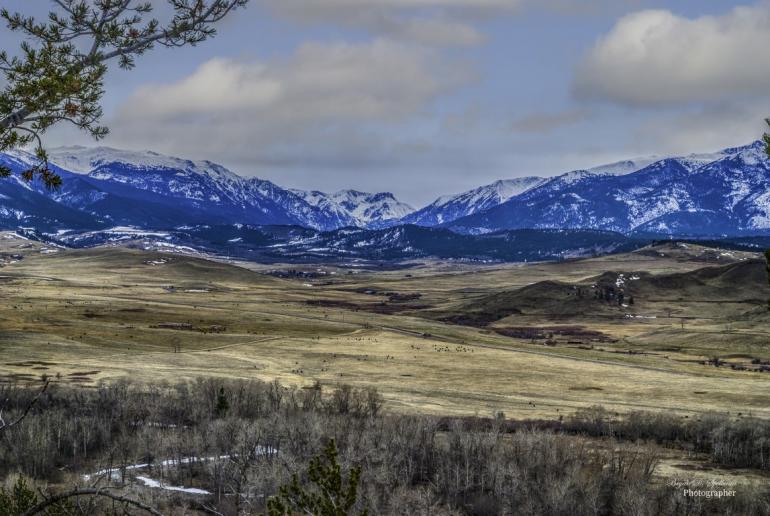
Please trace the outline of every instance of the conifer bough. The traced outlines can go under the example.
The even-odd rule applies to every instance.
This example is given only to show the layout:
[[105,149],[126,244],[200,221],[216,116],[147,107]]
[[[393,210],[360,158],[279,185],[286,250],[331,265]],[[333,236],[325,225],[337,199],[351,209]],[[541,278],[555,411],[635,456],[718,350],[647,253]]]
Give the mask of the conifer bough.
[[[99,124],[102,117],[101,101],[104,94],[104,78],[110,61],[127,70],[135,67],[135,59],[156,46],[176,47],[201,43],[216,34],[215,24],[233,11],[246,5],[249,0],[166,0],[173,10],[171,18],[163,23],[152,16],[153,7],[151,2],[132,0],[51,0],[54,8],[44,20],[1,9],[0,14],[8,29],[24,37],[16,55],[0,49],[0,152],[34,144],[36,160],[32,167],[21,174],[28,182],[38,177],[47,187],[57,188],[62,179],[50,169],[42,138],[48,129],[60,122],[71,123],[98,140],[108,135],[108,128]],[[12,170],[0,164],[0,176],[9,176]]]

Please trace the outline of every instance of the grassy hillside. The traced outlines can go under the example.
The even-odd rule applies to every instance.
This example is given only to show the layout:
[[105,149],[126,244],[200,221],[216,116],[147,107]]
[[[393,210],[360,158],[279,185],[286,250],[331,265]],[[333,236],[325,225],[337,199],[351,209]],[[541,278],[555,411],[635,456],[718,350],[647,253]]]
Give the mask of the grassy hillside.
[[[298,386],[344,383],[378,387],[392,410],[413,413],[456,414],[490,414],[500,409],[515,417],[554,417],[599,403],[621,412],[637,408],[664,409],[686,414],[717,410],[770,416],[769,374],[761,370],[770,359],[764,282],[754,285],[761,262],[746,260],[724,267],[704,269],[702,261],[635,254],[549,264],[478,266],[427,261],[398,271],[334,266],[291,266],[218,263],[198,257],[117,248],[84,250],[49,249],[36,242],[1,238],[3,255],[23,254],[0,269],[0,286],[4,301],[0,306],[0,372],[5,381],[33,381],[43,375],[60,376],[63,382],[87,386],[124,377],[145,381],[193,379],[201,376],[270,380]],[[590,287],[620,276],[641,278],[628,283],[636,301],[629,307],[591,298]],[[446,318],[449,314],[483,315],[483,326],[460,325]],[[583,299],[575,296],[575,287],[587,290]]]

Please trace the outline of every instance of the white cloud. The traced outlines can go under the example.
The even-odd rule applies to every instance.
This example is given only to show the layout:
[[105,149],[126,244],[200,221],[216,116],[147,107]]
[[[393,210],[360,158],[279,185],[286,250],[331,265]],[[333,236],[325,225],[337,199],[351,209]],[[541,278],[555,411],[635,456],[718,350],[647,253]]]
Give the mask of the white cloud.
[[752,6],[738,7],[721,16],[703,16],[691,19],[678,16],[667,10],[645,10],[622,17],[610,32],[599,40],[578,66],[574,84],[574,93],[581,99],[607,100],[618,104],[636,106],[655,106],[719,100],[739,96],[766,96],[770,90],[770,4],[763,3]]
[[762,118],[770,113],[770,98],[759,101],[748,102],[740,101],[726,101],[703,107],[662,113],[639,125],[634,132],[634,138],[637,144],[653,149],[655,153],[666,154],[686,154],[694,152],[708,152],[727,147],[745,145],[760,138],[767,127]]
[[357,156],[376,155],[378,128],[405,125],[429,111],[434,100],[471,80],[473,75],[467,67],[446,65],[438,52],[380,39],[366,44],[304,44],[289,58],[262,63],[215,59],[206,62],[189,76],[175,83],[143,86],[130,98],[110,124],[114,131],[114,137],[125,145],[147,147],[183,155],[215,157],[225,153],[234,158],[272,164],[280,161],[309,159],[344,160]]
[[174,84],[166,85],[150,85],[141,87],[131,100],[124,115],[130,118],[150,116],[157,117],[191,115],[215,112],[230,114],[247,106],[251,108],[266,107],[277,100],[285,93],[283,83],[268,74],[265,66],[258,63],[247,65],[224,59],[213,59],[204,63],[190,76]]

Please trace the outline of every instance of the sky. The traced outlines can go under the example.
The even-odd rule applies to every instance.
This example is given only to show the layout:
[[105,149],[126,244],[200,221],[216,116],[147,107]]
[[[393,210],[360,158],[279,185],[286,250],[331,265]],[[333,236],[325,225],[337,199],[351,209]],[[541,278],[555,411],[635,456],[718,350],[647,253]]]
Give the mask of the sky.
[[[159,49],[138,58],[134,71],[112,69],[107,77],[104,121],[112,133],[100,144],[218,162],[241,175],[269,179],[284,187],[332,191],[349,188],[365,191],[390,191],[417,208],[441,196],[507,178],[556,174],[638,156],[708,152],[752,142],[761,136],[765,117],[770,115],[770,2],[617,0],[255,0],[219,24],[217,37],[194,48]],[[48,146],[96,143],[69,127],[60,127],[47,134]],[[4,8],[42,15],[54,4],[45,0],[3,0]],[[0,46],[12,53],[19,43],[5,28],[0,28]],[[155,0],[156,18],[168,18],[166,2]]]

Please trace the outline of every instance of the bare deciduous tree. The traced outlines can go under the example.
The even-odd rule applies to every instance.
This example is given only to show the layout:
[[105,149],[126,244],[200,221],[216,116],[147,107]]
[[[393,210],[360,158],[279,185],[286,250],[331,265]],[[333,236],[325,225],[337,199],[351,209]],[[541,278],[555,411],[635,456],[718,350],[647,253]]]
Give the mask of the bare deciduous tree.
[[103,497],[128,506],[134,507],[154,516],[164,516],[161,512],[154,508],[137,500],[114,493],[107,489],[99,488],[76,488],[71,490],[47,497],[46,499],[21,514],[20,516],[32,516],[38,514],[45,514],[46,510],[66,500],[85,496],[92,497]]
[[46,379],[42,388],[26,406],[22,411],[20,415],[16,416],[13,420],[6,422],[3,416],[5,402],[0,408],[0,434],[22,422],[27,416],[34,406],[45,392],[47,390],[50,383],[50,379]]

